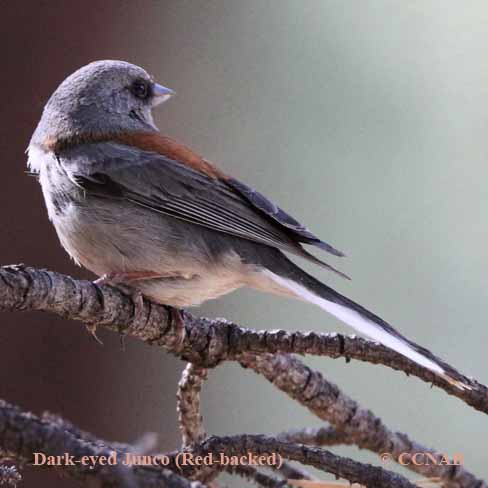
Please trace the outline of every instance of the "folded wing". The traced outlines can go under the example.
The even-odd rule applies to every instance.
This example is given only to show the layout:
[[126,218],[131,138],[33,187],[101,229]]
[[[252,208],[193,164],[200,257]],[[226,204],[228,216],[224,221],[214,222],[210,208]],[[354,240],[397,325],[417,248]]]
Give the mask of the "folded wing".
[[347,278],[344,274],[318,259],[303,248],[301,243],[314,245],[339,256],[343,254],[316,237],[294,219],[259,193],[234,179],[211,177],[189,166],[160,154],[113,142],[101,142],[85,145],[82,150],[76,147],[67,150],[58,156],[63,167],[74,181],[88,193],[103,198],[121,198],[156,212],[293,253],[336,272]]

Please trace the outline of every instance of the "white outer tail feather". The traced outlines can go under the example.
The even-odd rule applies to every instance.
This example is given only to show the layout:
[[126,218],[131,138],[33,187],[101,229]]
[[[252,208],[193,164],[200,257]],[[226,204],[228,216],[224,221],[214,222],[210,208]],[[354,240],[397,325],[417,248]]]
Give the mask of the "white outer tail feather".
[[266,269],[264,273],[273,281],[281,287],[288,289],[294,295],[306,301],[314,304],[336,317],[343,322],[349,325],[361,333],[410,359],[416,363],[447,379],[446,372],[437,364],[413,349],[407,344],[401,340],[385,331],[378,325],[351,309],[320,297],[295,281],[282,277]]

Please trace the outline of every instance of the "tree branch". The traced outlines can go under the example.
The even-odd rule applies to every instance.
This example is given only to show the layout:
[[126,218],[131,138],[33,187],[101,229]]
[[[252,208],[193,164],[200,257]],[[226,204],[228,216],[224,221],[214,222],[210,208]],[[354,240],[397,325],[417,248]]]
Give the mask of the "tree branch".
[[321,446],[346,445],[354,444],[354,442],[345,431],[337,429],[331,426],[327,426],[325,427],[313,428],[295,429],[280,433],[277,437],[277,439],[285,442],[290,442]]
[[272,476],[264,473],[250,466],[233,466],[228,468],[227,471],[230,473],[236,474],[244,478],[253,482],[259,486],[261,486],[264,488],[286,488],[290,486],[285,479]]
[[[401,453],[434,452],[410,440],[405,434],[390,432],[378,418],[341,392],[337,386],[325,380],[321,374],[310,369],[297,359],[283,352],[305,353],[333,357],[350,357],[399,369],[433,383],[479,410],[488,413],[488,389],[471,379],[472,390],[461,391],[397,354],[370,341],[336,334],[292,333],[281,331],[257,331],[241,328],[224,320],[209,320],[184,313],[184,323],[172,323],[166,307],[145,300],[141,317],[135,320],[133,300],[116,289],[107,286],[99,287],[88,281],[79,281],[58,273],[21,266],[0,267],[0,310],[38,310],[57,313],[62,316],[137,337],[150,344],[155,344],[201,368],[212,367],[225,360],[237,360],[243,365],[266,377],[273,384],[306,407],[320,418],[329,421],[336,430],[335,437],[378,453],[390,452],[396,460]],[[486,484],[475,477],[461,466],[408,466],[429,477],[441,477],[447,487],[486,488]],[[326,451],[300,446],[314,459],[321,459],[322,466],[341,476],[353,472],[339,472],[332,455]],[[270,438],[259,437],[266,444],[273,439],[283,456],[310,464],[286,446],[296,445]],[[389,474],[384,474],[374,486],[385,481]],[[184,434],[191,437],[194,426]],[[401,486],[404,481],[400,479],[397,484],[388,486]],[[380,468],[371,468],[375,474],[377,470],[388,473]],[[353,466],[345,462],[343,469]],[[120,479],[128,479],[124,472]],[[357,479],[345,476],[353,482]]]
[[[200,394],[203,383],[207,379],[208,370],[189,362],[182,374],[181,378],[178,385],[177,396],[177,406],[178,420],[182,438],[182,446],[183,448],[195,443],[201,442],[207,436],[203,424],[203,419],[200,409]],[[192,478],[207,483],[212,483],[214,486],[213,480],[218,474],[218,470],[213,466],[202,466],[192,474]]]
[[223,319],[215,320],[197,318],[184,311],[185,324],[183,328],[171,322],[166,307],[145,300],[140,320],[134,320],[134,305],[130,297],[109,286],[99,287],[91,282],[72,278],[58,273],[18,265],[0,267],[0,310],[37,310],[55,313],[64,317],[103,327],[139,338],[145,342],[163,347],[176,356],[203,367],[213,367],[224,360],[237,360],[242,353],[292,353],[325,356],[332,358],[356,359],[374,364],[381,364],[419,378],[424,381],[435,385],[481,412],[488,413],[488,388],[473,379],[464,378],[473,389],[464,391],[451,385],[441,378],[397,353],[378,344],[355,336],[306,332],[266,331],[258,331],[240,327]]
[[447,465],[440,463],[443,455],[410,439],[406,434],[391,431],[369,410],[361,408],[358,403],[346,395],[334,384],[328,381],[318,372],[311,369],[297,359],[289,355],[257,355],[247,354],[240,362],[243,367],[251,369],[263,376],[275,386],[310,410],[313,414],[333,425],[341,434],[348,444],[353,444],[379,454],[388,454],[388,458],[398,461],[400,455],[420,453],[429,453],[435,456],[439,463],[419,465],[411,463],[406,468],[428,477],[438,477],[451,487],[488,488],[486,484],[460,465]]
[[[5,455],[15,457],[19,462],[34,463],[34,452],[42,453],[48,456],[57,456],[68,453],[78,459],[84,456],[93,456],[110,455],[112,451],[117,450],[114,446],[104,444],[100,441],[95,441],[93,436],[87,434],[80,436],[81,431],[73,427],[65,430],[64,425],[72,424],[38,418],[32,414],[24,412],[18,408],[0,400],[0,449]],[[168,469],[152,467],[135,467],[131,468],[120,463],[114,466],[103,466],[96,464],[92,467],[79,464],[56,467],[72,477],[81,480],[92,478],[102,481],[104,485],[125,488],[143,487],[180,488],[203,488],[203,485],[197,482],[192,483],[181,476]]]
[[[63,466],[63,470],[71,476],[80,480],[91,478],[99,479],[107,486],[134,488],[139,486],[154,487],[197,488],[204,486],[197,482],[191,483],[176,473],[179,469],[184,477],[193,478],[200,468],[187,464],[181,464],[178,468],[177,457],[183,453],[190,454],[195,457],[213,455],[216,460],[223,452],[229,459],[233,456],[264,455],[275,453],[287,458],[312,466],[353,482],[357,482],[372,488],[414,488],[416,487],[402,476],[382,469],[337,456],[327,451],[298,444],[282,442],[270,437],[258,435],[240,435],[224,437],[211,437],[201,442],[190,445],[182,450],[166,454],[171,461],[166,468],[151,466],[107,466],[95,465],[90,467],[79,464]],[[24,462],[34,462],[34,452],[41,452],[48,456],[58,456],[68,452],[76,459],[86,456],[110,455],[114,451],[123,453],[127,451],[119,451],[109,444],[102,445],[100,441],[93,441],[93,436],[85,433],[83,438],[73,434],[76,428],[64,429],[61,422],[41,419],[32,414],[23,412],[18,408],[0,400],[0,449],[6,454]],[[226,464],[216,464],[216,469],[222,471],[227,469]],[[274,479],[265,476],[262,481]],[[249,470],[243,469],[243,474]]]
[[[179,424],[182,435],[183,447],[186,447],[193,443],[197,443],[202,441],[207,437],[203,423],[203,419],[200,410],[200,395],[202,386],[207,377],[208,370],[195,365],[189,362],[183,373],[178,386],[177,397],[177,408]],[[252,466],[229,466],[227,471],[231,472],[252,480],[257,484],[266,487],[283,486],[285,480],[265,475]],[[277,468],[283,476],[288,479],[311,479],[310,475],[305,471],[291,466],[287,461],[283,461],[280,468]],[[212,479],[212,474],[215,474],[215,469],[211,467],[206,467],[199,470],[196,478],[201,481],[206,482]]]
[[0,464],[0,486],[12,487],[15,488],[22,479],[22,477],[18,470],[16,466],[7,466]]
[[193,443],[202,441],[206,436],[201,413],[200,412],[200,393],[202,385],[207,376],[207,369],[189,363],[183,372],[178,386],[177,395],[177,408],[179,424],[182,437],[182,443],[183,447]]
[[276,453],[287,459],[299,462],[333,474],[337,477],[343,478],[353,483],[359,483],[367,487],[376,488],[416,488],[413,484],[401,475],[373,466],[357,462],[347,458],[337,456],[323,449],[279,441],[275,438],[262,435],[236,435],[238,436],[218,437],[212,436],[199,444],[193,445],[186,449],[197,455],[204,455],[210,453],[216,456],[223,452],[228,456],[247,456],[249,452],[255,455],[267,455],[271,453]]

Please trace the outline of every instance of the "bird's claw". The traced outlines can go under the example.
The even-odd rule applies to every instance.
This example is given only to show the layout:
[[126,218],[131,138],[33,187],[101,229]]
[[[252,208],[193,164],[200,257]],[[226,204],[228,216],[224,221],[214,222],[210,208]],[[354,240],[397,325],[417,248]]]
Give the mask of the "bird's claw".
[[104,345],[103,343],[97,335],[96,332],[97,328],[96,324],[85,324],[86,329],[89,334],[93,337],[96,342],[103,346]]
[[95,284],[99,286],[108,285],[118,289],[123,293],[131,297],[134,306],[133,319],[135,321],[139,321],[143,315],[144,306],[142,293],[138,290],[133,288],[129,285],[124,283],[125,280],[129,281],[132,276],[137,273],[107,273],[93,282]]
[[181,310],[172,306],[167,305],[165,306],[168,312],[170,324],[176,328],[178,329],[183,327],[184,325],[184,320],[183,315]]

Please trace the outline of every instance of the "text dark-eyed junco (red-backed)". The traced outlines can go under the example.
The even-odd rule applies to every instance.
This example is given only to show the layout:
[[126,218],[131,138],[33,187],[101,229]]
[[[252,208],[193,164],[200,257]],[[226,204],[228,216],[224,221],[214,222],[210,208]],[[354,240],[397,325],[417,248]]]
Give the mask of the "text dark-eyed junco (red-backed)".
[[245,286],[313,303],[362,333],[407,357],[461,388],[469,388],[454,370],[427,350],[407,339],[382,319],[308,274],[287,258],[284,252],[300,256],[341,274],[308,252],[302,245],[314,246],[339,257],[344,254],[320,239],[260,193],[233,178],[186,147],[160,134],[153,121],[151,110],[174,94],[171,90],[155,83],[144,69],[123,61],[98,61],[81,68],[61,83],[48,102],[30,142],[28,163],[32,171],[38,173],[49,216],[65,249],[74,260],[100,277],[99,282],[129,287],[159,303],[175,307],[193,306]]

